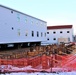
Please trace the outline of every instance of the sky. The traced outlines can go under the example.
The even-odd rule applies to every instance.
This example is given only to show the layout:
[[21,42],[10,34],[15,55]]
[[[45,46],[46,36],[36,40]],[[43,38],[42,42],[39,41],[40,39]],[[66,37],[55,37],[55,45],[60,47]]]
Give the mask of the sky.
[[47,22],[47,26],[60,25],[73,25],[73,27],[74,31],[73,29],[75,36],[76,34],[76,28],[75,30],[76,26],[76,0],[0,0],[0,4],[14,9],[22,12],[35,17],[45,21]]

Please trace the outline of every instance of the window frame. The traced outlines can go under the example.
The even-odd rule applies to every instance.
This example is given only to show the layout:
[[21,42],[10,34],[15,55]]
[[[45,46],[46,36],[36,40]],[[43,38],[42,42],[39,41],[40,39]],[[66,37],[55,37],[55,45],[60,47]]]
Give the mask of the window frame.
[[57,38],[53,38],[54,42],[56,39]]
[[32,31],[32,37],[34,37],[34,31]]
[[53,34],[56,34],[56,31],[54,31]]
[[70,31],[67,31],[67,33],[70,33]]
[[46,33],[49,34],[49,32]]

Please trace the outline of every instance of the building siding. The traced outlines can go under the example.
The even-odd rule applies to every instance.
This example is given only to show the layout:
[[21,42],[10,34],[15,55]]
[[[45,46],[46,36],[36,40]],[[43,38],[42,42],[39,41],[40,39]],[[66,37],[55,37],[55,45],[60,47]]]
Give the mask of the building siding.
[[56,29],[48,29],[47,32],[47,43],[50,44],[58,43],[58,38],[65,38],[70,39],[69,42],[73,42],[73,29],[71,28],[65,28],[61,29],[63,28],[58,29],[54,28]]
[[[6,7],[0,6],[0,43],[10,43],[25,42],[35,42],[40,41],[41,42],[46,40],[46,38],[45,34],[47,31],[47,23],[45,21],[32,17],[25,14],[23,14],[19,12],[15,11],[11,9],[9,9]],[[32,37],[32,31],[34,31],[34,37]],[[39,37],[37,37],[37,30],[39,34]],[[41,36],[41,32],[43,35],[44,36]]]

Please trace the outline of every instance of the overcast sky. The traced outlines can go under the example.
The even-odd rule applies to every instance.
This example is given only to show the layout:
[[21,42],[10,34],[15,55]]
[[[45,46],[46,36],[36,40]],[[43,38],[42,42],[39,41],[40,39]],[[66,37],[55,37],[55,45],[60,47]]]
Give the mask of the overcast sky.
[[72,24],[74,29],[74,34],[76,34],[76,28],[75,30],[76,26],[76,0],[0,0],[0,4],[6,6],[7,6],[11,8],[15,9],[22,12],[35,17],[41,19],[45,21],[47,21],[47,25],[49,26],[58,25],[63,25]]

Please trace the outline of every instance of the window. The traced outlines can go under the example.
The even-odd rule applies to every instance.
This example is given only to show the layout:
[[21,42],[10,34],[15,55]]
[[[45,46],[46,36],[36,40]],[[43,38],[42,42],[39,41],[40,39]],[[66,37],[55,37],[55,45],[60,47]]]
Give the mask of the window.
[[37,30],[37,37],[39,37],[39,32]]
[[63,33],[61,30],[60,33]]
[[26,36],[28,36],[27,32],[25,35]]
[[14,30],[14,28],[12,26],[12,30]]
[[56,38],[53,38],[53,40],[56,40]]
[[49,38],[46,39],[49,40]]
[[25,22],[27,22],[27,19],[25,19]]
[[45,36],[46,38],[46,34],[45,32]]
[[67,33],[70,33],[70,31],[67,31]]
[[28,31],[26,31],[25,34],[25,36],[28,36]]
[[41,33],[41,38],[43,35],[41,31]]
[[38,25],[38,21],[36,24]]
[[32,37],[34,37],[34,31],[32,31]]
[[13,13],[13,10],[10,12]]
[[42,26],[42,23],[41,24]]
[[20,20],[20,15],[21,14],[17,13],[17,18],[19,22]]
[[33,21],[30,22],[33,24]]
[[57,33],[55,32],[54,30],[53,34]]
[[18,29],[18,36],[20,36],[20,29]]
[[49,32],[46,33],[49,34]]
[[68,38],[68,41],[70,41],[70,38]]

